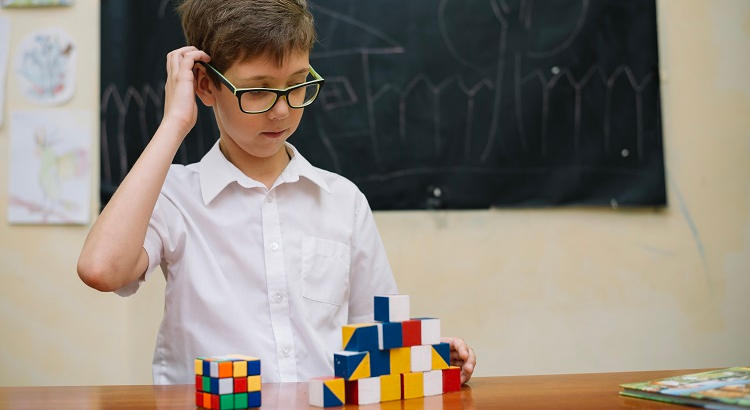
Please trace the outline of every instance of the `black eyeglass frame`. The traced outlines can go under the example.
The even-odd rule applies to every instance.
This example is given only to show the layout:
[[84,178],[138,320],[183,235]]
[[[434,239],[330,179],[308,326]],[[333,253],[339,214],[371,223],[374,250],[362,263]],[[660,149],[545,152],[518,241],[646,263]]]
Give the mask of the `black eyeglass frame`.
[[[202,61],[197,62],[208,68],[218,76],[220,80],[237,98],[239,108],[243,113],[250,114],[260,114],[270,111],[276,104],[279,98],[283,96],[288,106],[295,109],[303,108],[309,105],[316,100],[325,81],[325,79],[320,76],[311,65],[309,72],[313,76],[313,80],[302,83],[283,89],[265,88],[261,87],[255,88],[238,88],[231,83],[223,74],[210,64]],[[274,100],[267,109],[260,111],[247,111],[243,109],[241,101],[242,94],[249,92],[256,92],[259,91],[273,92],[276,96]],[[317,84],[318,86],[315,96],[301,105],[295,106],[289,101],[288,94],[297,89],[307,86]]]

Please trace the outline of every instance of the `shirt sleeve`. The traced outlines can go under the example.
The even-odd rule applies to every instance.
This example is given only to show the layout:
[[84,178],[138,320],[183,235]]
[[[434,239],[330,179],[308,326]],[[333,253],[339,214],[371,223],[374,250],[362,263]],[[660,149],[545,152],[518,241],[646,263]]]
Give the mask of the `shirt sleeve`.
[[355,208],[354,225],[352,237],[349,308],[349,323],[357,323],[373,321],[373,299],[375,295],[388,294],[398,294],[398,289],[383,244],[375,223],[372,212],[364,195],[359,191]]
[[163,245],[168,239],[167,223],[164,210],[166,199],[161,193],[157,200],[148,225],[144,242],[143,247],[148,256],[148,266],[145,272],[139,278],[115,291],[117,295],[125,297],[136,293],[142,283],[148,279],[156,267],[162,263]]

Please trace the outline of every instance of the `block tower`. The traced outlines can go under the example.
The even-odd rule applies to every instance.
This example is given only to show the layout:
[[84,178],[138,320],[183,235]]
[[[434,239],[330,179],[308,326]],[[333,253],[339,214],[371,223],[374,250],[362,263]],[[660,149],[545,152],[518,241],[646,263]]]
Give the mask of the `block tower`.
[[310,380],[309,389],[309,404],[321,407],[335,406],[347,403],[361,405],[393,400],[400,400],[440,394],[460,390],[460,368],[450,365],[450,344],[440,342],[440,320],[436,318],[410,318],[409,295],[387,295],[374,297],[374,323],[349,324],[342,327],[342,351],[334,353],[334,376]]
[[211,409],[243,409],[261,407],[261,390],[260,359],[253,357],[233,354],[225,356],[206,358],[199,357],[195,359],[196,406]]

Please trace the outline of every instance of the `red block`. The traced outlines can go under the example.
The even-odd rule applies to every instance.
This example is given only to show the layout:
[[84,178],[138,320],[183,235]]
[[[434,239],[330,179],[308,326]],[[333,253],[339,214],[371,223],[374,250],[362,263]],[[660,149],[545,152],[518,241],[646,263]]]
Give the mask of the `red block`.
[[421,345],[421,320],[408,320],[402,322],[402,345],[405,347],[412,346]]
[[196,394],[196,406],[199,407],[203,407],[204,400],[203,397],[203,392],[197,391]]
[[346,401],[347,404],[358,404],[358,384],[357,380],[353,380],[349,381],[346,381],[345,389]]
[[195,376],[195,381],[196,391],[200,392],[204,390],[203,389],[202,383],[203,377],[198,375]]
[[460,390],[460,368],[455,366],[451,366],[448,368],[442,370],[443,388],[443,393]]
[[240,377],[238,378],[234,378],[234,388],[233,393],[242,393],[247,392],[247,377]]
[[211,409],[216,409],[216,410],[220,409],[220,398],[218,394],[211,394]]

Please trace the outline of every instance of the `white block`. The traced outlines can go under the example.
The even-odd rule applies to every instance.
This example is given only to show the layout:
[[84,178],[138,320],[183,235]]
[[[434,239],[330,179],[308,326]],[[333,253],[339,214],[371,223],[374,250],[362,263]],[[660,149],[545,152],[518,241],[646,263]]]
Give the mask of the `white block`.
[[440,319],[434,318],[420,318],[421,324],[421,344],[426,345],[440,344]]
[[373,377],[369,378],[365,378],[356,380],[357,386],[357,405],[371,404],[380,402],[380,377]]
[[229,394],[233,393],[233,387],[234,385],[233,378],[229,377],[230,378],[220,378],[219,381],[219,389],[218,394],[220,395]]
[[431,370],[432,365],[431,360],[431,346],[427,345],[418,345],[416,346],[411,346],[411,372],[425,372]]
[[428,371],[423,374],[423,379],[424,387],[423,385],[424,396],[438,395],[442,394],[442,370],[435,370],[431,371]]
[[405,321],[410,319],[410,299],[408,295],[395,295],[390,298],[390,307],[389,311],[390,315],[390,321],[392,322]]
[[387,317],[377,317],[381,312],[376,305],[376,320],[392,322],[398,322],[405,321],[410,319],[410,302],[409,295],[379,295],[375,298],[383,297],[388,299],[387,308]]
[[319,379],[310,379],[308,385],[308,390],[309,404],[313,406],[323,407],[323,391],[324,393],[323,384],[323,380]]
[[210,377],[217,378],[219,377],[219,365],[218,361],[211,361],[210,364]]

